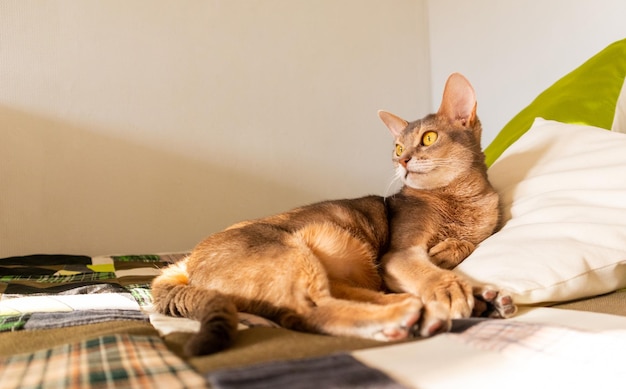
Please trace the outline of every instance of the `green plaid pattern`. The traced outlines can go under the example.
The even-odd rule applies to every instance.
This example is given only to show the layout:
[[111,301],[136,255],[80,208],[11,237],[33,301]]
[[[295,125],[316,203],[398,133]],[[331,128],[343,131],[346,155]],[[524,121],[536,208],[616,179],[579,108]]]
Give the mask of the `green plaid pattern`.
[[156,262],[173,263],[187,256],[189,253],[172,253],[170,254],[161,254],[157,255],[153,254],[135,255],[127,255],[111,256],[111,258],[116,262]]
[[23,315],[7,316],[0,316],[0,332],[7,331],[14,331],[23,329],[26,323],[30,317],[30,314],[21,314]]
[[168,350],[160,338],[153,336],[135,336],[124,334],[122,335],[110,335],[40,351],[30,354],[23,354],[0,359],[0,380],[2,388],[59,388],[63,387],[82,388],[151,388],[155,387],[170,388],[207,388],[206,381],[186,363]]
[[119,256],[111,256],[112,259],[117,262],[160,262],[161,260],[160,256],[158,255],[123,255]]
[[130,292],[132,296],[137,302],[139,306],[144,307],[152,304],[152,296],[150,290],[150,284],[135,284],[131,285],[124,286]]
[[155,262],[172,263],[177,262],[189,255],[189,253],[172,253],[170,254],[154,254],[132,255],[112,255],[111,258],[116,262]]
[[0,282],[4,282],[8,283],[18,281],[28,281],[40,283],[48,283],[55,284],[76,282],[95,281],[108,280],[116,278],[115,273],[111,272],[95,272],[91,273],[85,273],[70,275],[55,275],[33,276],[28,276],[8,275],[0,276]]

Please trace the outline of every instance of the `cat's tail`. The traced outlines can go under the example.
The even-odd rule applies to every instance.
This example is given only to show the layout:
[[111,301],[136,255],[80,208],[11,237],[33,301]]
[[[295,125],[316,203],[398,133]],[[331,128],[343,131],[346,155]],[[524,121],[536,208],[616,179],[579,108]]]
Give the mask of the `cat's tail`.
[[227,297],[216,291],[206,289],[195,286],[189,284],[189,277],[186,267],[186,261],[183,260],[164,269],[160,275],[153,280],[151,289],[153,297],[153,305],[159,313],[175,316],[180,316],[201,321],[200,331],[191,337],[185,345],[184,352],[190,356],[209,354],[222,350],[230,346],[233,342],[237,332],[238,320],[237,310],[233,302]]

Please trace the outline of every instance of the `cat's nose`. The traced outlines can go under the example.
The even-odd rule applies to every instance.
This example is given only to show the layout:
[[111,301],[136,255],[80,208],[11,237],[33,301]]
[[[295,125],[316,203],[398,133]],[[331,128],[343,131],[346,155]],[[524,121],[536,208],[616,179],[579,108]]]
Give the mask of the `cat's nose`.
[[404,168],[406,168],[411,159],[412,158],[401,158],[399,162]]

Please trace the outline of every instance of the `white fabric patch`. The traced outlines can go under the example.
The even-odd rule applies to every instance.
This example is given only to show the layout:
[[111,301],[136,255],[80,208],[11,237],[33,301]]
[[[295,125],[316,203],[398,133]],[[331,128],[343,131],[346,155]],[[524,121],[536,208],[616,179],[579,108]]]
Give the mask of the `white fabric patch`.
[[113,293],[104,293],[100,294],[74,295],[36,296],[12,298],[0,301],[0,315],[16,315],[25,313],[44,312],[69,312],[79,310],[108,309],[121,310],[139,310],[140,308],[136,301],[125,296]]

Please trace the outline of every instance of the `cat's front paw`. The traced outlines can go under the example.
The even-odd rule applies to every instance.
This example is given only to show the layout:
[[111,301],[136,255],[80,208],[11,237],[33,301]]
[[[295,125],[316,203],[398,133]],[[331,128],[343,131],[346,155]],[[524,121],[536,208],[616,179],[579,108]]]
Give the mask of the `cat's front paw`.
[[475,247],[471,242],[452,238],[448,238],[442,241],[441,241],[429,249],[428,254],[432,263],[443,269],[452,269],[458,265],[474,251]]
[[517,308],[510,293],[502,289],[487,285],[473,287],[473,290],[475,301],[474,309],[471,316],[481,317],[500,318],[508,318],[514,316],[517,311]]
[[462,277],[448,270],[438,269],[438,271],[431,275],[422,286],[419,294],[426,305],[437,302],[443,309],[447,310],[448,314],[452,319],[465,318],[471,316],[474,306],[474,298],[472,286]]

